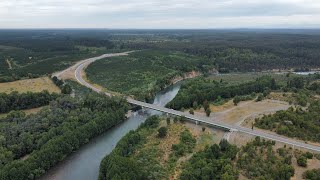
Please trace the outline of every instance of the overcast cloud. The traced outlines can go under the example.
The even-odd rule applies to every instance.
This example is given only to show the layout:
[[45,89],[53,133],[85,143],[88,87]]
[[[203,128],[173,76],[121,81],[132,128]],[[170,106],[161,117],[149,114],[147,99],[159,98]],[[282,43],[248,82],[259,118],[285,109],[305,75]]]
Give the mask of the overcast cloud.
[[0,28],[320,28],[320,0],[0,0]]

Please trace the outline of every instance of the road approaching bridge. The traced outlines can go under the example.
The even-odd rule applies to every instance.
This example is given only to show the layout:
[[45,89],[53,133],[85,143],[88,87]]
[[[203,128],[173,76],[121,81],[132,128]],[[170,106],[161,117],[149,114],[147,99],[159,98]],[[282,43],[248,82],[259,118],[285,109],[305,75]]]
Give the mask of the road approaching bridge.
[[[140,101],[133,99],[129,97],[127,99],[128,103],[159,111],[170,114],[182,117],[186,117],[188,120],[193,121],[197,123],[201,123],[221,129],[226,131],[239,132],[255,136],[258,136],[267,139],[291,145],[295,147],[299,147],[318,152],[320,152],[320,147],[314,145],[308,144],[281,136],[267,133],[257,130],[253,130],[249,128],[242,127],[240,126],[227,124],[223,122],[219,121],[215,121],[209,118],[205,117],[201,117],[187,113],[171,109]],[[119,53],[107,54],[97,57],[84,60],[79,63],[75,64],[76,68],[74,73],[76,78],[79,83],[99,93],[103,93],[99,88],[95,87],[91,84],[83,79],[82,75],[83,69],[87,67],[91,63],[97,60],[109,57],[120,56],[124,56],[129,54],[131,52],[127,52],[123,53]],[[104,92],[107,96],[112,96],[112,94]]]

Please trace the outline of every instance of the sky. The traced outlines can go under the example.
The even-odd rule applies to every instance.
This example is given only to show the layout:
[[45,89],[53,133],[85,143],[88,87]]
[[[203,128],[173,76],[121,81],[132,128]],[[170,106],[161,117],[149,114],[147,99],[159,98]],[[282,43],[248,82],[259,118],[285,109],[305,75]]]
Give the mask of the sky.
[[113,28],[128,29],[126,28],[143,29],[181,29],[250,28],[320,28],[320,0],[0,0],[0,28]]

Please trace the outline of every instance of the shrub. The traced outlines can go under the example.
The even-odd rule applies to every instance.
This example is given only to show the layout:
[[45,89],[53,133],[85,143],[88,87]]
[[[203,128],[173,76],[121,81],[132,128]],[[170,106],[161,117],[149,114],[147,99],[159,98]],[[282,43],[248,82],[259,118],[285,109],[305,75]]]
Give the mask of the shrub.
[[158,129],[158,135],[161,139],[162,138],[166,137],[167,133],[167,128],[166,127],[162,127]]
[[209,117],[211,113],[211,111],[209,107],[208,109],[207,107],[206,112],[207,117]]
[[190,114],[194,115],[194,109],[192,107],[189,111]]
[[301,155],[297,160],[298,165],[302,167],[307,167],[307,158],[305,156]]

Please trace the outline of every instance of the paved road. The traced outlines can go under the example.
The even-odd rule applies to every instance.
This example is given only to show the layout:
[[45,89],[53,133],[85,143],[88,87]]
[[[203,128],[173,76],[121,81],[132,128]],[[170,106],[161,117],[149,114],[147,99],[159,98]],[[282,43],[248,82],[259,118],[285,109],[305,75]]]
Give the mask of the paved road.
[[[314,145],[308,144],[281,136],[267,133],[257,130],[252,130],[252,129],[235,125],[231,125],[220,121],[214,121],[209,118],[196,116],[191,114],[166,108],[151,104],[135,100],[131,98],[127,98],[127,101],[132,104],[164,112],[170,114],[179,116],[183,116],[191,120],[196,122],[205,124],[229,131],[236,132],[240,132],[255,136],[257,136],[271,140],[291,145],[297,147],[308,149],[314,151],[320,152],[320,147]],[[101,90],[95,87],[83,79],[81,73],[85,67],[86,67],[91,63],[102,58],[127,55],[131,52],[127,52],[125,53],[120,53],[106,54],[95,58],[91,58],[86,60],[81,61],[81,62],[76,64],[75,77],[79,83],[97,92],[101,92]],[[104,93],[109,96],[113,95],[109,93]]]

